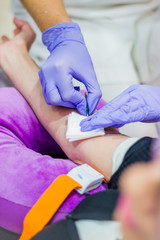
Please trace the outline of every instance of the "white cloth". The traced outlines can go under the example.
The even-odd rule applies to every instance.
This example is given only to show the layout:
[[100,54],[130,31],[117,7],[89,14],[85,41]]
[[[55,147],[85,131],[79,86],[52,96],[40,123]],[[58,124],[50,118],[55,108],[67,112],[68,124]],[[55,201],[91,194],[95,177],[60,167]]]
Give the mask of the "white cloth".
[[72,113],[68,115],[68,122],[66,134],[66,138],[69,139],[70,142],[80,140],[89,138],[97,136],[104,135],[105,133],[104,128],[99,128],[95,130],[85,132],[81,132],[80,127],[80,123],[84,118],[85,120],[86,116],[83,116],[74,112],[72,112]]
[[99,240],[97,239],[104,240],[122,240],[123,238],[121,230],[121,226],[119,222],[115,221],[102,221],[84,220],[80,220],[75,222],[78,233],[80,240]]
[[125,155],[131,146],[137,142],[140,138],[136,137],[132,138],[129,138],[127,139],[119,145],[114,153],[113,158],[112,171],[112,175],[117,171],[123,161]]

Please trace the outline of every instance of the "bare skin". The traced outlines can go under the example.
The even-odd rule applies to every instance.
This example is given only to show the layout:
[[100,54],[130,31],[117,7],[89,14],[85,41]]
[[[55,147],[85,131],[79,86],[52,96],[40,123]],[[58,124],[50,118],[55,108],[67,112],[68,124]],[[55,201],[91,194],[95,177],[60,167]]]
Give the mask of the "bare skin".
[[65,137],[67,125],[67,117],[69,113],[77,110],[66,108],[47,105],[43,97],[41,85],[38,76],[38,68],[34,62],[33,62],[28,53],[28,49],[32,42],[35,36],[30,26],[26,22],[19,20],[15,17],[14,22],[16,26],[15,35],[11,40],[4,36],[2,38],[3,42],[0,46],[0,65],[11,80],[15,86],[21,93],[28,102],[41,123],[60,146],[69,158],[75,162],[80,163],[87,163],[99,171],[104,175],[107,180],[109,180],[112,174],[112,158],[116,148],[122,142],[129,137],[119,134],[116,129],[110,128],[106,129],[106,135],[89,139],[73,142],[69,142]]
[[42,32],[51,27],[57,24],[64,22],[70,22],[71,20],[67,14],[62,0],[33,0],[35,1],[29,0],[21,0],[25,8],[26,8],[33,18]]

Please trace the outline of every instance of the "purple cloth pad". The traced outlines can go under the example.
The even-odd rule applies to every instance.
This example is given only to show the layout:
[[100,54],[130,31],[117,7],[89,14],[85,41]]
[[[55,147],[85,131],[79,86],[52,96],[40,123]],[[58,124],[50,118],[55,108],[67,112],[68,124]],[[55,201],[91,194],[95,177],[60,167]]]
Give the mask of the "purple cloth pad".
[[[22,231],[24,217],[37,200],[47,188],[55,179],[57,177],[62,174],[66,174],[77,165],[68,159],[50,157],[55,155],[64,156],[64,153],[39,122],[28,103],[16,89],[12,88],[0,88],[0,226],[14,232],[21,233]],[[62,219],[85,197],[84,195],[80,196],[77,192],[73,191],[59,209],[51,221],[52,222]],[[91,194],[106,189],[106,185],[101,185],[100,187],[92,191]],[[102,100],[97,108],[101,107],[106,103]]]

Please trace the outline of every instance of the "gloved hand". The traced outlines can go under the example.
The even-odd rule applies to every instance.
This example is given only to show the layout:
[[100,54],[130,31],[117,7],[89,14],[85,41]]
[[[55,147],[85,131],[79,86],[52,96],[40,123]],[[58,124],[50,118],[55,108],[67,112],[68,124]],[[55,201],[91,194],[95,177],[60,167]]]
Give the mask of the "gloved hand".
[[52,27],[45,31],[42,35],[42,39],[43,43],[47,46],[51,54],[41,68],[39,72],[39,75],[43,90],[43,94],[45,99],[48,104],[55,105],[63,106],[73,108],[77,108],[81,114],[86,115],[86,100],[84,96],[73,88],[72,78],[74,78],[81,82],[85,85],[88,92],[87,102],[89,107],[89,114],[93,113],[101,97],[101,92],[91,60],[78,24],[70,22],[57,24],[56,26]]
[[154,87],[146,85],[133,85],[127,89],[119,95],[112,100],[93,115],[84,120],[80,123],[82,131],[87,131],[102,127],[105,128],[111,126],[118,128],[123,126],[124,124],[138,121],[145,122],[155,122],[160,120],[160,87]]

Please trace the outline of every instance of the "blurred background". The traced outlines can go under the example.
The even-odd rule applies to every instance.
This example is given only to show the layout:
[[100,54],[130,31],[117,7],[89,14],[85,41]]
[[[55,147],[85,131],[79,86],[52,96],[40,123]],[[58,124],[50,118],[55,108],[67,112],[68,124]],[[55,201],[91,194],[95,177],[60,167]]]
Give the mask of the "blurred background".
[[12,13],[10,9],[11,0],[0,0],[0,35],[1,37],[4,33],[5,34],[9,36],[12,36],[12,32],[14,27],[12,23],[12,19],[13,17]]

